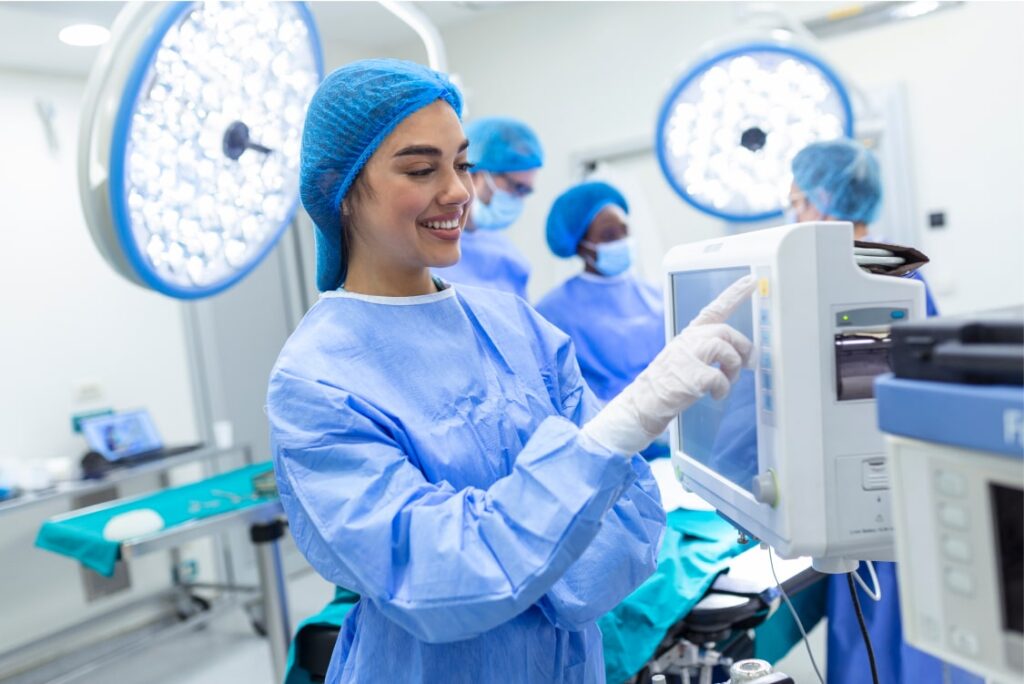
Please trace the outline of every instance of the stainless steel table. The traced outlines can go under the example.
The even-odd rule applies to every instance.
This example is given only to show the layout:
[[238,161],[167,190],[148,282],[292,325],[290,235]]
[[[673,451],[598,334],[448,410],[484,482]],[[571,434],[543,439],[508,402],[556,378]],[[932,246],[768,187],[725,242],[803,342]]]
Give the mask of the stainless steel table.
[[[262,596],[264,624],[276,680],[283,681],[291,635],[284,574],[279,543],[286,531],[286,523],[280,501],[274,498],[243,508],[235,509],[193,520],[170,528],[121,542],[118,558],[126,561],[159,551],[176,548],[187,542],[212,535],[240,525],[248,527],[256,555],[260,589]],[[50,519],[55,522],[100,511],[144,498],[150,494],[120,499],[73,511]]]

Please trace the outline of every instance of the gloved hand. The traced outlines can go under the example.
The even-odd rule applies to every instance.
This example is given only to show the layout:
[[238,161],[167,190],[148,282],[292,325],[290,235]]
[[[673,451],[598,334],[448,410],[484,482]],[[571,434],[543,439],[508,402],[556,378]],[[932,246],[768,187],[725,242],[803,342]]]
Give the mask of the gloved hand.
[[724,323],[755,288],[755,277],[748,275],[735,282],[699,313],[687,327],[668,343],[643,372],[581,429],[582,435],[611,451],[631,455],[644,449],[666,429],[673,418],[697,401],[708,391],[717,400],[725,397],[751,354],[753,344],[745,336]]

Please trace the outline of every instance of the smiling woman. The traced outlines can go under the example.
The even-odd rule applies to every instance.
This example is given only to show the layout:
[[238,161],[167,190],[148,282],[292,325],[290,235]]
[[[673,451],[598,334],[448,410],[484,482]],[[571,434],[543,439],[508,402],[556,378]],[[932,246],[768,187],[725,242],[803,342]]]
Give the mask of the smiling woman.
[[473,195],[466,154],[468,145],[457,115],[448,102],[436,101],[411,115],[396,127],[369,161],[355,184],[364,191],[342,202],[342,216],[347,225],[348,267],[345,287],[348,292],[389,296],[410,296],[437,291],[427,268],[450,266],[459,260],[459,240]]

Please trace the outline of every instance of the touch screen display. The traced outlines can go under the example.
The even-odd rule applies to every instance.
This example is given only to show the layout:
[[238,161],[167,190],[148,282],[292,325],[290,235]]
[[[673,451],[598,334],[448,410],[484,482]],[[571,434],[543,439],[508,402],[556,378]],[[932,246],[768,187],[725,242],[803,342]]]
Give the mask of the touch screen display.
[[[749,492],[753,478],[758,473],[757,422],[754,371],[744,368],[728,397],[718,401],[707,395],[679,416],[683,451],[689,456]],[[748,267],[681,272],[672,275],[674,325],[677,335],[708,304],[735,281],[752,272]],[[753,341],[753,303],[748,298],[726,322]]]

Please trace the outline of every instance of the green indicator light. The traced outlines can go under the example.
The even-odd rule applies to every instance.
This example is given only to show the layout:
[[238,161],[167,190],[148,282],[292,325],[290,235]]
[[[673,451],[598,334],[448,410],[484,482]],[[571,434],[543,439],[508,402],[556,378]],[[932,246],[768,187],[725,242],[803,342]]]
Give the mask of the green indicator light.
[[850,319],[849,315],[843,315],[842,318],[843,321],[849,321]]

